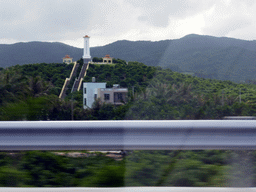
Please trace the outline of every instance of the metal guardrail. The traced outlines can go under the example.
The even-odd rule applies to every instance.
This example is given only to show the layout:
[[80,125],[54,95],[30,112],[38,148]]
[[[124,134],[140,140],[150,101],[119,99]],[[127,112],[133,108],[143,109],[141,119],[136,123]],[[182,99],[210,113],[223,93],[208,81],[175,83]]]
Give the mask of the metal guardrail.
[[209,120],[155,121],[150,121],[24,121],[0,122],[0,151],[13,150],[179,150],[199,150],[209,149],[252,150],[256,149],[256,120]]
[[[127,150],[159,150],[166,149],[170,150],[177,149],[185,150],[196,149],[218,149],[249,150],[256,149],[256,120],[189,120],[185,121],[36,121],[32,122],[24,121],[0,122],[0,151],[11,150],[84,150],[118,150],[122,149]],[[228,192],[241,192],[245,191],[252,192],[256,192],[256,188],[215,188],[177,187],[142,187],[108,188],[7,188],[3,187],[0,191],[11,192],[24,191],[69,191],[108,192],[113,191],[129,192],[127,191],[148,192],[154,191],[161,192],[165,192],[169,191],[176,192],[183,192],[187,191],[192,192],[200,191],[209,192],[219,191]]]
[[23,192],[73,192],[256,192],[256,188],[222,188],[208,187],[210,188],[204,187],[201,188],[197,187],[129,187],[125,188],[0,188],[0,191],[7,192],[18,192],[16,191]]

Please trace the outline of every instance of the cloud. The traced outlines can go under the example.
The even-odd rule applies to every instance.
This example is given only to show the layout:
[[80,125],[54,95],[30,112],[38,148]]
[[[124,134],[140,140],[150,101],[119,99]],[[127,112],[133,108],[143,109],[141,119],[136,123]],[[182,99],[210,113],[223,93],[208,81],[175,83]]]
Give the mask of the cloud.
[[[0,33],[0,42],[6,42],[6,39],[15,39],[18,41],[50,41],[73,42],[77,42],[86,34],[102,39],[105,44],[131,29],[137,28],[139,24],[137,18],[140,14],[136,8],[122,0],[71,0],[45,0],[41,1],[25,0],[18,1],[14,0],[6,1],[0,0],[1,5],[0,10],[1,15],[0,20],[0,24],[3,29]],[[103,44],[99,40],[96,44]]]
[[155,0],[142,0],[138,1],[134,0],[128,0],[131,4],[142,9],[142,16],[138,17],[140,21],[145,21],[152,25],[160,27],[167,27],[169,23],[169,19],[177,20],[180,19],[184,19],[188,17],[192,17],[202,11],[209,8],[213,5],[214,1],[210,0],[205,1],[197,0],[161,0],[163,1]]
[[[190,1],[180,0],[169,1],[165,0],[160,1],[152,0],[145,0],[137,1],[133,0],[119,1],[113,0],[111,1],[107,1],[99,6],[98,7],[100,15],[98,18],[102,23],[97,22],[92,28],[91,33],[98,41],[97,42],[92,39],[93,44],[100,44],[100,42],[106,42],[103,44],[109,43],[113,41],[125,39],[132,40],[158,40],[175,38],[184,35],[190,31],[197,33],[201,32],[199,28],[202,24],[202,19],[198,15],[206,9],[210,9],[213,4],[211,0],[207,1],[207,3],[204,1],[194,0]],[[111,2],[111,8],[107,9],[108,6],[106,2]],[[188,23],[190,22],[196,22],[196,24]],[[106,38],[101,38],[102,35]]]
[[2,38],[11,38],[16,37],[16,38],[24,41],[28,40],[45,40],[60,39],[67,33],[71,32],[75,30],[79,30],[83,29],[87,27],[89,23],[89,18],[91,14],[90,2],[85,3],[81,0],[57,0],[53,1],[49,0],[40,1],[26,0],[19,1],[2,1],[0,10],[1,14],[0,24],[4,30],[0,32]]
[[250,26],[252,27],[255,22],[256,15],[255,12],[256,5],[255,5],[254,1],[248,0],[242,1],[236,0],[232,0],[234,1],[227,1],[226,3],[222,2],[215,4],[211,11],[205,14],[205,27],[202,29],[203,33],[210,35],[219,36],[228,36],[231,34],[236,34],[236,30],[241,32],[241,30],[250,28]]
[[157,40],[181,38],[181,37],[191,33],[218,36],[223,36],[249,38],[255,38],[254,32],[256,28],[254,24],[256,17],[254,0],[196,0],[112,0],[36,0],[8,0],[10,1],[0,0],[0,23],[1,27],[0,36],[0,43],[26,41],[60,41],[74,46],[83,47],[82,37],[87,34],[91,36],[91,45],[95,46],[107,44],[115,41],[124,39],[131,40]]

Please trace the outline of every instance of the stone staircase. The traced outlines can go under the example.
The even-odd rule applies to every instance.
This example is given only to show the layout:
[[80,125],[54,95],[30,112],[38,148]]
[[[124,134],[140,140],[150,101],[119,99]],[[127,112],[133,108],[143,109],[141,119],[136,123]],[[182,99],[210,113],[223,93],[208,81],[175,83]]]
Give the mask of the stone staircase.
[[71,92],[79,91],[81,87],[83,79],[86,75],[86,73],[89,67],[89,62],[85,62],[82,67],[79,75],[78,79],[76,79],[73,85]]
[[59,96],[59,98],[64,99],[66,96],[66,92],[68,88],[68,86],[72,78],[75,76],[79,65],[78,66],[77,62],[74,62],[74,66],[73,67],[69,78],[66,78],[62,88],[61,92]]

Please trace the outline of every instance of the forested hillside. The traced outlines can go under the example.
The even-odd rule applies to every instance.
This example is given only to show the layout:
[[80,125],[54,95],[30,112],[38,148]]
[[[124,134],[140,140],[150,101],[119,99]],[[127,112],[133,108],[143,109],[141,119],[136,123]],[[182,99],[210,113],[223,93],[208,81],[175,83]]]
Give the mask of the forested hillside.
[[[70,93],[71,87],[69,87],[66,100],[59,100],[58,97],[65,79],[70,75],[73,65],[59,64],[43,64],[17,65],[0,71],[0,95],[0,120],[69,120],[71,117],[71,99],[72,95]],[[127,66],[125,61],[116,59],[115,62],[116,64],[112,66],[98,66],[99,69],[104,69],[104,73],[97,71],[94,73],[98,68],[92,64],[87,74],[95,76],[99,80],[103,80],[107,82],[107,86],[111,86],[115,83],[121,84],[121,86],[127,87],[131,90],[131,86],[137,85],[134,92],[137,92],[148,85],[149,79],[153,78],[154,72],[157,70],[153,67],[149,67],[140,63],[131,63]],[[129,103],[123,106],[117,107],[110,105],[97,106],[93,109],[87,110],[82,110],[82,91],[73,94],[74,102],[74,118],[82,120],[83,119],[93,120],[102,119],[124,119],[125,113],[129,107]],[[106,74],[106,79],[100,79],[100,77],[104,77]],[[111,109],[106,111],[105,107]],[[88,76],[90,82],[92,78]],[[130,93],[128,97],[132,97]]]
[[[204,151],[127,151],[126,155],[117,160],[100,153],[92,154],[87,151],[78,152],[84,156],[76,157],[68,157],[66,152],[59,154],[51,152],[24,152],[14,153],[4,152],[0,153],[0,186],[37,187],[106,187],[129,186],[219,186],[247,187],[256,186],[256,153],[251,151],[241,151],[237,152],[227,151],[208,150]],[[113,84],[118,84],[129,89],[128,102],[121,106],[115,106],[111,104],[105,104],[96,99],[92,109],[82,109],[82,91],[73,94],[74,101],[74,120],[154,120],[209,119],[221,119],[225,116],[236,115],[243,115],[256,116],[256,86],[253,81],[249,84],[239,84],[228,81],[206,79],[180,73],[158,67],[148,66],[138,62],[128,62],[118,59],[114,59],[115,65],[90,65],[85,81],[91,81],[91,77],[96,77],[96,82],[107,82],[107,86],[111,88]],[[59,64],[43,64],[18,65],[0,70],[0,120],[71,120],[71,96],[70,92],[65,100],[60,100],[58,96],[65,79],[70,73],[73,65]],[[131,88],[134,87],[134,96]]]
[[97,82],[107,82],[107,87],[112,87],[114,83],[115,84],[120,84],[121,87],[126,87],[130,88],[134,86],[138,88],[145,88],[149,85],[149,80],[153,78],[155,74],[156,70],[156,68],[155,67],[147,66],[141,63],[137,62],[129,62],[127,65],[125,62],[121,63],[114,65],[90,65],[87,75],[84,79],[85,82],[91,82],[91,78],[96,77]]
[[129,110],[126,112],[125,119],[157,119],[221,119],[225,116],[236,115],[256,115],[256,85],[252,84],[239,84],[228,81],[224,81],[200,78],[171,71],[171,70],[145,66],[141,63],[135,62],[129,62],[128,66],[124,64],[118,66],[98,65],[90,66],[85,81],[91,81],[91,77],[96,77],[97,81],[102,82],[107,82],[107,84],[110,88],[113,84],[119,83],[123,87],[128,87],[131,92],[131,86],[135,86],[135,96],[129,104]]
[[209,79],[205,79],[179,73],[168,70],[158,70],[147,88],[143,92],[143,94],[138,95],[126,116],[127,119],[163,119],[221,119],[225,116],[248,115],[256,115],[256,85],[252,84],[237,84],[230,81],[222,81]]
[[[93,76],[99,82],[107,82],[107,87],[112,87],[114,83],[128,88],[128,103],[122,106],[116,107],[109,104],[102,104],[97,101],[92,109],[82,110],[82,91],[73,94],[75,109],[74,118],[78,120],[83,120],[132,119],[220,119],[225,116],[234,115],[255,115],[256,109],[256,85],[252,83],[250,84],[237,84],[230,81],[223,81],[199,78],[194,76],[174,72],[168,69],[163,69],[145,65],[137,62],[130,62],[127,64],[122,60],[115,60],[116,65],[90,65],[90,66],[84,81],[90,82]],[[0,119],[5,120],[22,120],[26,119],[31,120],[67,120],[71,118],[71,84],[67,93],[68,97],[64,101],[57,99],[66,77],[68,77],[73,66],[64,64],[43,64],[17,65],[0,71],[0,108]],[[131,90],[134,89],[134,96]]]
[[69,76],[73,66],[73,64],[68,65],[64,64],[47,64],[43,63],[41,64],[35,64],[21,65],[23,66],[17,65],[0,71],[0,90],[1,88],[0,95],[1,93],[0,102],[0,106],[6,103],[16,101],[24,99],[28,97],[37,97],[43,95],[48,95],[53,94],[58,95],[63,85],[65,78]]
[[[90,48],[92,57],[103,57],[109,53],[111,57],[123,59],[127,61],[134,61],[141,62],[149,66],[159,66],[163,68],[168,68],[177,72],[189,73],[199,77],[209,78],[223,80],[230,80],[236,82],[247,82],[247,80],[255,80],[256,66],[256,41],[248,41],[230,38],[195,35],[191,34],[179,39],[158,41],[159,42],[143,41],[128,41],[124,40],[115,42],[104,46]],[[0,45],[0,57],[2,58],[0,62],[0,67],[6,67],[18,64],[39,63],[57,63],[62,62],[62,59],[67,53],[76,60],[80,59],[83,53],[82,49],[73,47],[60,43],[32,42],[27,43],[18,43],[11,45]]]

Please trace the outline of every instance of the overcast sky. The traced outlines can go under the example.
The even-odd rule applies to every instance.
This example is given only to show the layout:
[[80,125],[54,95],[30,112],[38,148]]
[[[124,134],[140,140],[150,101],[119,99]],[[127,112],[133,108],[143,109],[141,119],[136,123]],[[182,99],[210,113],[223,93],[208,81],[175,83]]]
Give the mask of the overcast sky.
[[90,41],[91,46],[99,46],[111,43],[118,40],[147,40],[156,41],[168,39],[177,39],[192,33],[204,35],[232,37],[240,39],[251,40],[256,40],[256,0],[0,0],[0,44],[7,44],[19,42],[38,41],[61,42],[77,47],[83,47],[83,36],[87,35],[91,36]]

